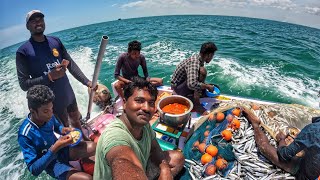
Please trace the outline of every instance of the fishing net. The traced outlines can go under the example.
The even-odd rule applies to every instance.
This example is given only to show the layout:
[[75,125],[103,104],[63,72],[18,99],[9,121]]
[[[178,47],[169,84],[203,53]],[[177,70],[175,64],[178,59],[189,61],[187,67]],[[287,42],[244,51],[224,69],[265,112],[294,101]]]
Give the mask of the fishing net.
[[[226,128],[228,122],[224,120],[222,123],[218,124],[214,121],[209,121],[208,116],[204,116],[195,123],[187,139],[188,139],[183,150],[186,160],[186,164],[185,166],[188,170],[181,179],[220,179],[221,177],[234,179],[249,177],[249,179],[295,179],[293,176],[276,167],[261,154],[257,148],[254,140],[253,131],[250,123],[243,117],[238,117],[241,122],[241,127],[239,131],[233,133],[233,138],[231,143],[223,140],[218,136],[222,130]],[[251,109],[270,130],[265,132],[271,144],[277,146],[276,141],[272,138],[271,134],[275,134],[280,131],[287,132],[288,128],[295,127],[301,129],[308,124],[310,124],[312,117],[319,116],[320,114],[320,110],[307,107],[295,104],[260,104],[246,101],[236,100],[220,102],[219,106],[210,113],[224,112],[226,116],[233,108],[241,106]],[[207,126],[211,126],[210,132],[207,140],[205,140],[206,145],[212,144],[218,147],[219,155],[228,161],[228,167],[221,171],[217,171],[217,173],[209,177],[204,172],[207,166],[214,164],[217,159],[216,157],[209,163],[202,165],[200,161],[202,154],[194,146],[194,142],[197,141],[201,142],[205,139],[204,134]],[[196,170],[201,168],[200,172]]]
[[[201,142],[205,143],[206,147],[211,144],[218,148],[218,154],[213,157],[212,161],[205,165],[201,173],[195,178],[205,177],[207,176],[205,172],[205,168],[210,164],[215,164],[218,158],[223,158],[228,162],[227,167],[217,171],[221,176],[226,177],[228,173],[233,167],[235,159],[235,155],[234,154],[232,145],[221,136],[221,132],[227,128],[229,123],[226,117],[222,122],[218,123],[214,120],[210,120],[207,118],[194,132],[189,138],[184,147],[183,152],[186,159],[194,160],[201,165],[201,158],[203,154],[199,150],[194,143]],[[231,114],[232,108],[223,112],[225,117],[229,114]],[[183,179],[190,179],[187,172]],[[206,138],[205,134],[206,130],[210,132]]]

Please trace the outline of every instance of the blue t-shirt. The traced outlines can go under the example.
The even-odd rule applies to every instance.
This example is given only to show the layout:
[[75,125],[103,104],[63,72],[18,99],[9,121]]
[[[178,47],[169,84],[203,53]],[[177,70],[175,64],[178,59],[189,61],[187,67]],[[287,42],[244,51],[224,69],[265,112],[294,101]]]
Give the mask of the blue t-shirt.
[[30,113],[27,118],[23,122],[19,129],[18,134],[18,142],[22,151],[25,161],[29,170],[32,174],[37,176],[44,170],[50,175],[54,177],[53,171],[53,167],[57,160],[58,161],[68,163],[68,156],[65,152],[65,149],[61,149],[55,154],[50,150],[49,150],[52,145],[58,140],[54,133],[60,134],[63,127],[63,125],[58,122],[54,115],[53,115],[49,121],[39,128],[30,118]]
[[320,175],[320,117],[313,118],[312,123],[304,127],[298,135],[294,140],[289,146],[285,146],[278,148],[277,153],[280,160],[285,161],[290,161],[296,154],[302,150],[306,151],[302,161],[300,165],[298,175],[302,177],[307,177],[310,179],[314,179]]
[[36,42],[31,38],[21,46],[19,48],[17,51],[17,56],[16,60],[17,68],[17,72],[19,80],[20,85],[24,91],[26,90],[34,85],[39,84],[47,85],[55,94],[54,106],[54,110],[56,113],[60,113],[75,101],[75,96],[67,75],[55,80],[53,82],[49,81],[47,74],[62,62],[63,58],[70,61],[68,69],[73,76],[82,83],[86,85],[89,81],[84,75],[73,60],[71,58],[64,47],[59,38],[50,36],[45,36],[46,41],[40,42]]

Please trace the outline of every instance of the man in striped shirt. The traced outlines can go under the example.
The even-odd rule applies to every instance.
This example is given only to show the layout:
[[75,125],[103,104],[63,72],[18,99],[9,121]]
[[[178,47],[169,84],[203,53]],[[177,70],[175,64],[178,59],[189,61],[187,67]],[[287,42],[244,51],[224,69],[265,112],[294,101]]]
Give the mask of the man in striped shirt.
[[175,93],[179,95],[184,96],[188,98],[193,101],[195,110],[201,113],[206,113],[206,110],[200,104],[200,97],[199,97],[203,90],[208,90],[212,92],[215,86],[209,84],[205,84],[204,81],[200,81],[199,76],[200,72],[200,68],[204,67],[204,63],[209,63],[212,59],[214,54],[217,49],[216,45],[212,42],[207,42],[202,45],[199,54],[191,56],[190,58],[184,60],[178,64],[171,79],[171,86]]

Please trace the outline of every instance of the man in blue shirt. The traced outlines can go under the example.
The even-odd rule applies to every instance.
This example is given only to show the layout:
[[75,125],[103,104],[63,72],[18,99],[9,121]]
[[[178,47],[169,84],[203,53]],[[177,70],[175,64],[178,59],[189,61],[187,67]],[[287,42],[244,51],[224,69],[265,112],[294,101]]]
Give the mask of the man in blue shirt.
[[19,83],[22,90],[26,91],[34,85],[42,84],[48,86],[54,93],[56,98],[53,104],[53,109],[54,113],[61,121],[65,127],[69,127],[68,115],[71,120],[71,126],[81,129],[80,119],[81,115],[78,109],[76,99],[68,78],[66,74],[67,68],[71,74],[80,82],[86,86],[91,87],[92,83],[91,83],[72,59],[66,50],[59,38],[51,36],[46,36],[43,34],[45,29],[44,14],[38,10],[32,10],[27,14],[26,21],[26,26],[31,34],[31,38],[22,45],[19,48],[16,53],[16,66]]
[[[316,117],[312,119],[312,123],[304,127],[290,145],[286,146],[285,139],[288,137],[281,132],[277,134],[278,148],[276,148],[270,144],[268,139],[266,135],[259,126],[261,121],[258,117],[253,114],[250,110],[244,108],[243,114],[252,125],[254,130],[255,140],[258,147],[261,153],[269,160],[275,165],[284,170],[296,176],[297,179],[306,179],[315,180],[320,174],[320,117]],[[296,154],[303,150],[305,152],[303,157],[296,156]]]
[[[69,148],[69,145],[73,143],[73,140],[70,134],[66,134],[74,130],[73,128],[65,127],[59,123],[53,114],[53,101],[55,97],[52,91],[47,86],[41,85],[36,85],[28,89],[27,93],[28,105],[30,112],[27,117],[23,122],[19,129],[18,136],[18,142],[21,148],[28,169],[33,175],[37,176],[44,170],[51,176],[58,179],[93,179],[90,175],[75,169],[69,164],[69,160],[77,160],[81,158],[93,156],[95,153],[95,143],[90,141],[81,141],[78,145]],[[54,132],[63,136],[58,139],[54,133]]]

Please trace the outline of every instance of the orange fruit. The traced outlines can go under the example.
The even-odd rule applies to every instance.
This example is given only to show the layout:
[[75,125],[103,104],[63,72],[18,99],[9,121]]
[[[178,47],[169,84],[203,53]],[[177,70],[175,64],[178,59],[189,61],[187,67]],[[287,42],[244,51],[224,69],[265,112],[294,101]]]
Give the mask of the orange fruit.
[[206,149],[206,151],[205,149],[206,153],[210,154],[213,158],[214,157],[218,154],[218,148],[215,146],[210,144]]
[[208,130],[207,129],[204,133],[204,136],[207,137],[209,135],[210,131]]
[[198,147],[199,145],[199,141],[195,141],[193,144],[193,147]]
[[218,159],[217,160],[215,164],[216,166],[219,170],[225,169],[228,165],[228,162],[224,159],[222,158]]
[[237,107],[232,110],[232,114],[239,117],[241,113],[241,112],[240,108]]
[[216,166],[212,164],[210,164],[206,167],[205,172],[205,174],[208,176],[214,175],[216,172]]
[[231,123],[231,128],[235,130],[236,130],[240,128],[240,121],[238,119],[234,118]]
[[203,154],[201,158],[201,162],[202,164],[206,164],[212,161],[213,157],[207,153],[206,153],[204,154]]
[[253,110],[259,110],[261,108],[256,104],[252,104],[251,107]]
[[225,117],[224,113],[220,112],[216,113],[216,120],[219,122],[223,121]]
[[227,141],[231,140],[232,136],[232,132],[229,130],[223,130],[221,133],[221,134],[224,140],[225,139]]
[[226,117],[226,119],[227,119],[229,123],[233,120],[234,116],[232,114],[228,114]]
[[205,143],[200,143],[198,146],[199,151],[202,153],[206,152],[205,151],[206,145]]
[[210,113],[208,117],[209,122],[210,121],[213,121],[214,119],[214,114],[212,113]]

